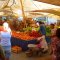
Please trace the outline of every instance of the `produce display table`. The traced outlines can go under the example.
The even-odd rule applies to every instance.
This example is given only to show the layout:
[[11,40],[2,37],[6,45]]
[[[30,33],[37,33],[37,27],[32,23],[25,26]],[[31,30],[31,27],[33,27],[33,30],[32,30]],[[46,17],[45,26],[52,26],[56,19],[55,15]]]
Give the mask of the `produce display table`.
[[30,44],[35,44],[36,42],[36,40],[25,40],[19,39],[15,37],[12,37],[11,40],[11,45],[14,46],[18,46],[22,47],[22,51],[23,49],[24,51],[28,49],[27,45]]

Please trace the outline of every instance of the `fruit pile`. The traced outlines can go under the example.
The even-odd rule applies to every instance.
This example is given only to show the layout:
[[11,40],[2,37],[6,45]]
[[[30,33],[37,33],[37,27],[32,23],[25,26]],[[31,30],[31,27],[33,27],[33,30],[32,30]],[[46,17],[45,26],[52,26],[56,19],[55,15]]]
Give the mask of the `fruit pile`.
[[24,32],[20,32],[12,31],[12,36],[23,40],[30,40],[40,37],[42,35],[38,32],[36,31],[26,32],[28,33]]
[[31,40],[35,38],[30,36],[28,35],[30,34],[23,32],[21,32],[17,33],[16,31],[12,31],[12,36],[23,40]]
[[29,36],[36,38],[40,37],[42,35],[37,31],[31,31],[29,34]]

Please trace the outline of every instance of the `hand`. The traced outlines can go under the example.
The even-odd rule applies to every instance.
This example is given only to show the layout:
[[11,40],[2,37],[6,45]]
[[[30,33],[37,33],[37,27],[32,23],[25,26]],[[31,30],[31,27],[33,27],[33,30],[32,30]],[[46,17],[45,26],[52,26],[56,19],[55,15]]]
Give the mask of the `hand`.
[[38,37],[37,40],[40,40],[41,38],[42,37]]

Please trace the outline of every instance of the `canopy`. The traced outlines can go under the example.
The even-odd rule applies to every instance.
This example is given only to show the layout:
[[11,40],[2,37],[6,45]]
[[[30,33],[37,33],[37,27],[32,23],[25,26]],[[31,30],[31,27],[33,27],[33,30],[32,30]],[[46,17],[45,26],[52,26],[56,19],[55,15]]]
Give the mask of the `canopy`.
[[[14,14],[22,15],[22,7],[23,7],[24,14],[28,16],[29,14],[33,15],[36,14],[34,15],[39,15],[43,14],[44,15],[43,13],[47,13],[47,15],[52,14],[55,15],[60,16],[60,4],[59,6],[60,2],[59,2],[57,6],[57,4],[53,5],[45,3],[42,2],[47,1],[51,1],[52,4],[52,0],[35,0],[37,1],[33,0],[0,0],[0,12],[4,12],[6,15],[8,11],[9,14],[15,13]],[[60,1],[58,0],[53,0],[54,3],[56,3],[54,1]],[[21,4],[22,1],[22,5]],[[41,2],[40,3],[40,1],[41,1]],[[42,12],[42,13],[41,14],[41,12]],[[48,14],[48,13],[49,13],[50,14]]]

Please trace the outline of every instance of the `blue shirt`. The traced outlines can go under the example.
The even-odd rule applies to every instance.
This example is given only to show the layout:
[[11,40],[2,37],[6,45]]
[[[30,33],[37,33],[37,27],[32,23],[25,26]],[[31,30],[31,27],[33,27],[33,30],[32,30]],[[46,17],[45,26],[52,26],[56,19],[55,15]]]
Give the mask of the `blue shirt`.
[[11,46],[11,40],[10,42],[11,38],[11,34],[7,32],[1,32],[0,35],[1,40],[0,43],[2,46]]
[[39,31],[43,34],[41,35],[46,35],[46,29],[44,25],[41,25]]

